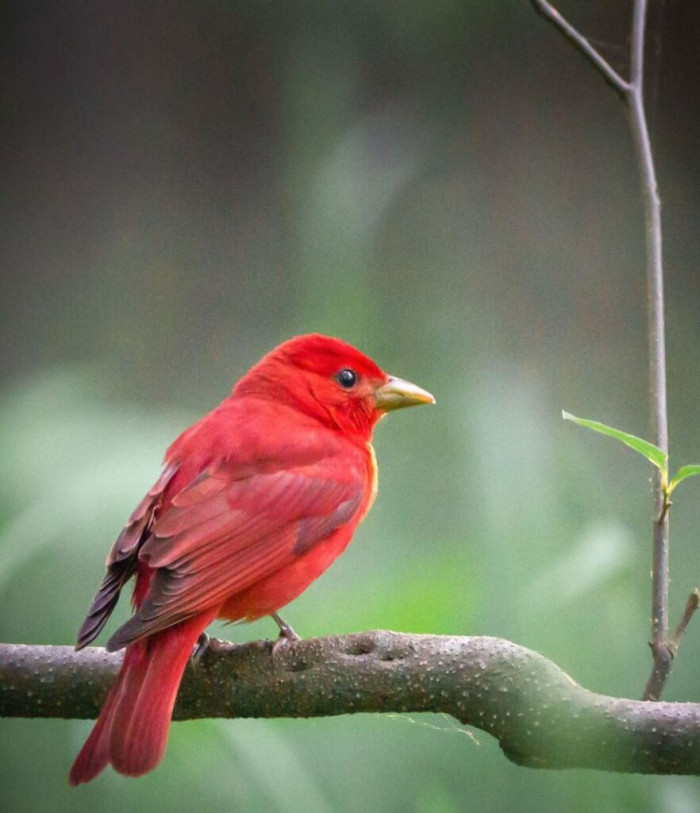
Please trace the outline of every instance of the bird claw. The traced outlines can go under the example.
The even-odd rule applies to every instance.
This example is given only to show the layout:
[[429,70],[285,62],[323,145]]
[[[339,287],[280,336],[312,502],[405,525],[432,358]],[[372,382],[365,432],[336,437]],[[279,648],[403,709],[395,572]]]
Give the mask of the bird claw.
[[207,650],[209,649],[211,641],[210,637],[206,632],[202,632],[199,637],[197,642],[190,657],[190,660],[193,667],[198,666]]
[[278,626],[280,631],[278,639],[276,643],[280,644],[284,642],[290,642],[300,640],[300,637],[289,624],[284,621],[277,613],[272,613],[271,616]]
[[298,636],[292,627],[288,624],[276,613],[272,613],[271,616],[278,626],[280,631],[277,640],[273,643],[272,650],[272,657],[274,658],[279,651],[290,643],[300,640],[300,636]]

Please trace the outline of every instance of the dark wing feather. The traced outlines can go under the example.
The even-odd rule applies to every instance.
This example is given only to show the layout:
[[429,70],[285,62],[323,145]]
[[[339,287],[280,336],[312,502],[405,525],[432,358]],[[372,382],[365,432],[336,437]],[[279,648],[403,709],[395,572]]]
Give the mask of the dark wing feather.
[[148,595],[134,616],[113,635],[106,647],[111,651],[120,649],[135,640],[152,634],[223,602],[279,570],[341,527],[360,520],[366,489],[362,461],[359,457],[335,471],[329,466],[312,465],[237,479],[235,465],[223,464],[209,471],[176,496],[172,504],[155,523],[151,534],[140,548],[139,557],[155,570]]
[[103,628],[117,603],[122,588],[135,572],[139,548],[148,533],[156,511],[161,503],[165,489],[177,470],[177,465],[171,464],[165,468],[161,475],[133,512],[114,544],[107,559],[107,571],[78,634],[75,650],[81,649],[93,641]]

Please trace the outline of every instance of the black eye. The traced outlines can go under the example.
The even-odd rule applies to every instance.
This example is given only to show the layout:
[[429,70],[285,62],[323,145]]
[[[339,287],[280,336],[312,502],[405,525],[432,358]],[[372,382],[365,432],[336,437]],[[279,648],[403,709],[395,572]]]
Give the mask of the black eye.
[[357,373],[353,370],[349,368],[344,368],[334,376],[339,385],[345,389],[350,389],[357,383],[358,377]]

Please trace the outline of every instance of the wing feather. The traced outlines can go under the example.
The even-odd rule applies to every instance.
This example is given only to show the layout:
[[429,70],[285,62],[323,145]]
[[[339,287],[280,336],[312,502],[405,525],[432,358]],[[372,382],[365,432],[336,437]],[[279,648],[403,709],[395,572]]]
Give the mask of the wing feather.
[[107,558],[107,570],[86,617],[78,633],[76,649],[81,649],[93,641],[104,627],[118,601],[122,587],[129,580],[136,570],[139,547],[148,531],[156,512],[161,504],[168,485],[178,469],[177,464],[169,464],[163,471],[158,479],[132,513],[127,523],[115,542]]
[[140,547],[139,558],[155,570],[148,595],[134,616],[115,633],[107,644],[108,650],[116,650],[135,640],[166,628],[208,608],[218,605],[288,565],[343,526],[360,520],[369,492],[365,467],[359,452],[336,466],[325,461],[292,469],[262,473],[240,478],[234,466],[227,464],[212,467],[179,494],[153,525],[152,532]]

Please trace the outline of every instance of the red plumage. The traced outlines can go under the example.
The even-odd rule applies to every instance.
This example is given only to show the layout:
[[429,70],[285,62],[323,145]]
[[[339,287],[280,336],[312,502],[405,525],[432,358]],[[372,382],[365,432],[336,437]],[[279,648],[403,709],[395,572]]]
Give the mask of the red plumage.
[[136,776],[153,769],[164,756],[172,710],[184,669],[200,634],[213,619],[252,620],[274,612],[298,596],[345,548],[376,494],[376,470],[370,441],[375,424],[387,410],[434,400],[427,392],[384,373],[373,361],[343,341],[318,335],[293,338],[268,354],[240,380],[229,397],[186,431],[167,450],[163,474],[134,511],[107,558],[107,572],[78,636],[77,649],[89,644],[101,631],[116,603],[122,586],[135,574],[134,615],[111,636],[106,647],[111,651],[127,647],[123,665],[92,731],[70,771],[71,785],[89,781],[110,764],[121,773]]

